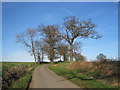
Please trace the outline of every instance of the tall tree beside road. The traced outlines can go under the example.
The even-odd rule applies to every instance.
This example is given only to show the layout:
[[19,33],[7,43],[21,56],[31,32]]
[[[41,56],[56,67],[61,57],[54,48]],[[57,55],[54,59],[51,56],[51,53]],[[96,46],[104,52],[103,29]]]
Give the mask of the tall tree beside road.
[[68,16],[70,17],[65,17],[64,22],[62,27],[63,29],[60,34],[60,36],[68,42],[70,47],[70,62],[73,62],[73,46],[75,39],[83,39],[81,38],[85,39],[90,38],[97,39],[102,37],[98,32],[94,30],[96,26],[97,25],[93,24],[91,20],[81,20],[78,18],[74,16]]
[[48,51],[47,49],[48,53],[48,57],[50,60],[52,64],[53,62],[55,57],[56,45],[61,39],[58,35],[59,34],[58,27],[54,25],[50,25],[44,26],[45,25],[40,25],[38,29],[38,30],[42,36],[43,40],[48,44]]
[[35,43],[37,34],[36,29],[28,28],[30,29],[28,29],[24,32],[20,34],[17,34],[16,36],[17,42],[21,43],[22,44],[26,47],[28,48],[28,50],[31,54],[32,55],[34,56],[35,64],[37,61],[35,51]]

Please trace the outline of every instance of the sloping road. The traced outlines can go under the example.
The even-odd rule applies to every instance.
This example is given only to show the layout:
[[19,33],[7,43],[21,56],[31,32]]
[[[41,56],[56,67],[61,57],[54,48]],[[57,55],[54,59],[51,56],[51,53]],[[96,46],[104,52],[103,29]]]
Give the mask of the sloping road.
[[34,70],[32,78],[32,80],[30,84],[30,87],[28,88],[80,88],[80,87],[76,85],[62,77],[57,75],[52,71],[48,69],[48,65],[43,65],[38,67]]

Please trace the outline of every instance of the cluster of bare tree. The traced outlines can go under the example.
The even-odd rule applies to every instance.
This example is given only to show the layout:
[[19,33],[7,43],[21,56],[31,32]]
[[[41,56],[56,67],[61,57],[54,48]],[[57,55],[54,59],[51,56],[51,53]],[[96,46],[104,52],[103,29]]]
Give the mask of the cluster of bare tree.
[[34,56],[35,62],[39,62],[43,61],[44,57],[45,56],[47,55],[50,61],[53,63],[55,58],[58,58],[59,55],[60,59],[60,61],[62,56],[64,61],[68,61],[68,60],[70,56],[70,62],[74,61],[73,60],[73,58],[77,60],[84,60],[85,58],[86,57],[82,56],[80,52],[81,48],[81,44],[80,42],[75,42],[76,39],[79,39],[76,41],[78,41],[83,38],[84,39],[91,38],[96,39],[101,38],[101,35],[97,33],[94,29],[96,26],[97,25],[93,24],[91,20],[81,20],[78,18],[74,16],[68,16],[70,17],[65,17],[64,21],[65,22],[60,25],[39,25],[35,30],[34,28],[28,29],[24,32],[16,36],[17,38],[17,42],[20,42],[27,47],[29,52]]

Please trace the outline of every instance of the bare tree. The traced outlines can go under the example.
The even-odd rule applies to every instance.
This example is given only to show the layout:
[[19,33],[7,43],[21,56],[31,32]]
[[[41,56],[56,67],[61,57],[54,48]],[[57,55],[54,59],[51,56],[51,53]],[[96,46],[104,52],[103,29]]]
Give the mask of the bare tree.
[[86,60],[85,56],[81,55],[81,53],[75,52],[74,51],[73,55],[75,59],[75,61],[78,61],[76,62],[81,61],[85,61]]
[[68,57],[67,59],[68,53],[69,49],[68,51],[68,45],[67,45],[63,43],[59,43],[57,47],[57,51],[60,56],[60,60],[61,60],[61,56],[63,56],[63,60],[66,61],[67,61]]
[[35,41],[35,51],[38,62],[39,64],[41,60],[41,47],[42,49],[41,42],[39,41]]
[[70,47],[70,62],[74,61],[73,60],[73,44],[75,39],[80,38],[78,39],[85,38],[83,39],[90,38],[97,39],[103,37],[101,35],[97,33],[94,29],[96,26],[97,25],[93,24],[91,20],[78,20],[80,19],[74,16],[68,16],[70,17],[66,17],[64,20],[63,27],[62,26],[63,30],[60,35],[60,36],[68,42]]
[[57,41],[58,43],[61,39],[62,38],[58,37],[58,32],[59,34],[58,27],[54,25],[50,25],[46,26],[42,25],[42,27],[40,24],[38,31],[39,29],[39,31],[43,37],[43,39],[48,45],[48,51],[47,49],[48,53],[48,57],[52,63],[53,63],[53,61],[55,56],[55,52]]
[[43,63],[44,55],[46,52],[47,54],[47,47],[46,43],[42,40],[38,40],[40,41],[35,41],[35,50],[37,57],[39,63]]
[[82,51],[81,47],[82,49],[82,43],[80,42],[74,42],[73,47],[73,51],[76,52],[81,52]]
[[36,64],[36,60],[35,47],[35,41],[37,33],[35,29],[30,28],[28,29],[24,32],[20,34],[16,35],[17,42],[20,42],[21,43],[28,48],[28,50],[31,54],[32,56],[33,54],[35,62]]

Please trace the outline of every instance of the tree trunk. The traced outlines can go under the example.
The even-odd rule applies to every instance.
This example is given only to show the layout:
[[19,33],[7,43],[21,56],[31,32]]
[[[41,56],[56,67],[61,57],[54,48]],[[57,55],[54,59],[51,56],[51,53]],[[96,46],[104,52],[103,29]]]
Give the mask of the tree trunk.
[[51,47],[50,50],[50,59],[51,63],[53,63],[54,57],[54,47]]
[[68,43],[70,44],[70,62],[73,62],[73,47],[72,43]]
[[33,51],[34,61],[35,59],[35,65],[36,63],[36,56],[34,50],[31,51]]
[[34,57],[35,63],[36,65],[36,58],[34,46],[33,42],[32,41],[32,52]]
[[68,61],[66,59],[66,55],[64,55],[63,58],[64,58],[64,62]]
[[41,58],[40,59],[40,54],[38,52],[38,64],[40,64]]
[[42,63],[43,63],[44,56],[43,55],[44,55],[42,51]]

